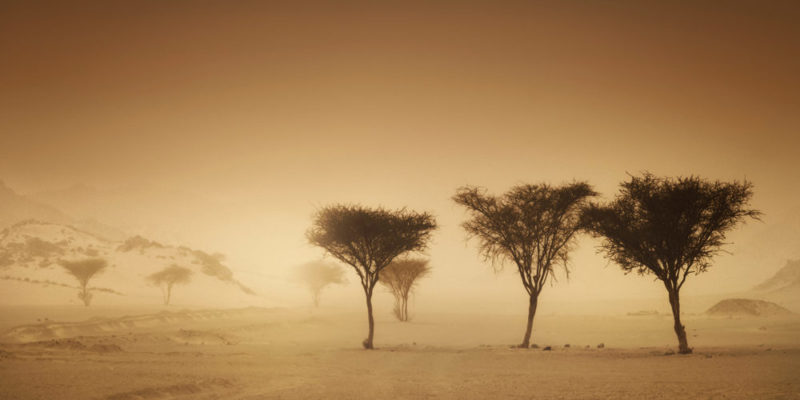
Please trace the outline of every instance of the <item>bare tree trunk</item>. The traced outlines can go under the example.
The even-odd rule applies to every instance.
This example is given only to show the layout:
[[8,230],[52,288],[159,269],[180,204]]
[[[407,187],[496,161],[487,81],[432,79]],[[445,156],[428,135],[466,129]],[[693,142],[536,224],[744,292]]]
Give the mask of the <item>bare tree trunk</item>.
[[368,315],[368,320],[369,330],[368,337],[363,341],[363,345],[365,349],[373,349],[374,326],[373,311],[371,299],[372,292],[368,290],[365,290]]
[[405,293],[403,297],[403,321],[406,322],[409,320],[408,309],[408,293]]
[[402,322],[403,320],[402,303],[402,299],[399,294],[395,293],[394,294],[394,298],[393,313],[397,319],[398,321]]
[[166,297],[165,301],[165,305],[169,305],[171,297],[171,292],[172,284],[168,284],[167,287]]
[[527,323],[526,331],[522,342],[518,347],[524,348],[528,348],[530,344],[530,340],[532,332],[532,327],[533,321],[538,303],[538,296],[531,293],[529,303],[529,309]]
[[80,296],[84,303],[85,307],[88,307],[90,304],[90,299],[88,290],[86,285],[82,285],[82,292],[81,296]]
[[692,349],[688,345],[685,327],[681,322],[680,317],[680,309],[679,294],[678,290],[673,290],[668,287],[669,299],[674,319],[674,330],[678,338],[679,344],[679,353],[684,354],[692,353]]

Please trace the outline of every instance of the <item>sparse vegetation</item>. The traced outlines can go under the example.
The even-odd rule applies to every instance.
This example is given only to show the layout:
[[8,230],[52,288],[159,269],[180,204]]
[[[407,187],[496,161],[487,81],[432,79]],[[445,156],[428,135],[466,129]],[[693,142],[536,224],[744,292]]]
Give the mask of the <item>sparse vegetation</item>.
[[225,258],[224,254],[217,253],[213,254],[209,254],[199,250],[189,250],[195,259],[193,263],[200,265],[204,274],[214,277],[224,281],[233,281],[233,272],[226,266],[221,263]]
[[395,299],[394,314],[399,321],[405,322],[410,319],[408,311],[408,299],[414,288],[418,279],[430,273],[430,268],[428,264],[428,260],[420,259],[410,259],[396,260],[389,264],[381,273],[379,282],[390,290]]
[[748,182],[710,182],[697,177],[662,178],[646,173],[642,176],[632,176],[630,180],[621,184],[620,192],[612,202],[606,205],[593,204],[587,207],[584,214],[584,224],[596,236],[602,238],[601,250],[627,273],[634,271],[640,274],[651,274],[664,283],[674,319],[674,329],[678,339],[680,353],[690,353],[685,327],[681,322],[679,293],[689,275],[703,273],[710,267],[713,256],[720,252],[728,232],[745,219],[760,217],[760,212],[748,206],[753,193],[752,184]]
[[164,305],[169,305],[171,298],[171,292],[174,285],[181,284],[187,284],[191,281],[192,271],[188,268],[173,264],[172,266],[166,267],[160,271],[152,274],[146,278],[149,282],[162,288]]
[[52,256],[60,255],[64,253],[64,249],[59,244],[50,242],[36,237],[30,237],[26,239],[25,249],[30,257],[39,257],[46,259]]
[[[234,278],[234,273],[230,268],[222,263],[225,258],[224,254],[218,253],[210,254],[200,250],[195,250],[185,246],[172,247],[137,235],[128,239],[115,249],[120,252],[129,252],[134,250],[138,250],[139,254],[144,254],[147,249],[177,249],[178,256],[187,257],[192,257],[191,263],[201,266],[200,272],[220,280],[237,286],[244,292],[248,294],[255,295],[254,291]],[[175,259],[174,255],[158,254],[154,257],[162,259]]]
[[141,236],[137,235],[129,238],[127,240],[117,247],[117,251],[124,252],[128,252],[134,250],[139,250],[140,253],[149,248],[164,248],[163,244],[153,241],[149,240]]
[[9,242],[0,248],[0,267],[11,265],[18,263],[31,263],[37,260],[40,267],[44,267],[53,263],[56,258],[65,254],[65,243],[61,242],[57,243],[50,242],[37,237],[26,237],[24,242]]
[[516,186],[502,196],[493,196],[486,193],[485,189],[474,187],[461,187],[452,200],[467,208],[471,218],[462,225],[470,237],[478,238],[480,245],[480,253],[497,268],[502,267],[504,261],[512,261],[516,266],[523,285],[529,297],[529,307],[526,331],[519,347],[528,348],[532,332],[532,326],[538,303],[538,298],[546,283],[553,278],[556,267],[561,267],[568,273],[567,263],[576,235],[580,230],[580,211],[590,197],[597,195],[588,183],[580,182],[555,187],[545,184]]
[[89,280],[106,269],[108,265],[107,260],[100,258],[91,258],[77,261],[61,261],[60,264],[65,270],[78,280],[80,287],[80,291],[77,298],[81,299],[86,307],[90,305],[92,297],[93,297],[87,287]]
[[312,261],[299,266],[297,272],[297,278],[308,288],[311,293],[314,306],[319,307],[321,293],[324,288],[332,284],[341,284],[346,282],[344,275],[344,270],[338,265],[322,261]]
[[437,226],[433,216],[427,213],[419,213],[403,209],[394,211],[381,208],[373,209],[355,205],[335,205],[322,208],[315,214],[311,228],[307,232],[307,238],[311,244],[321,247],[329,254],[353,268],[359,277],[366,298],[369,332],[363,343],[364,348],[373,349],[374,325],[372,302],[373,290],[379,279],[379,274],[397,257],[408,252],[421,251],[427,248],[432,232]]

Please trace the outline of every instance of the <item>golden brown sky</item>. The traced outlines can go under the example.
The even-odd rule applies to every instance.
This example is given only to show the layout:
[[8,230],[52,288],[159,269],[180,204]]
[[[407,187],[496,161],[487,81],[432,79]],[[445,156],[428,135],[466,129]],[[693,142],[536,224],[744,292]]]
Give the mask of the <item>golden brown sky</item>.
[[[648,170],[660,175],[696,174],[715,179],[751,179],[756,185],[755,204],[767,213],[796,209],[800,192],[800,111],[800,6],[795,2],[663,2],[558,1],[537,3],[444,1],[419,2],[117,1],[72,2],[6,1],[0,5],[0,179],[26,193],[84,183],[98,186],[155,185],[189,191],[247,206],[260,224],[285,228],[298,249],[313,206],[340,200],[432,210],[439,215],[447,235],[461,235],[456,226],[464,215],[448,201],[455,188],[466,183],[483,185],[498,193],[514,183],[587,179],[609,195],[626,173]],[[234,250],[267,242],[253,226],[248,239],[225,237]],[[309,249],[276,257],[285,264]],[[471,262],[478,263],[471,247],[462,250]],[[242,232],[239,225],[220,230]],[[287,249],[282,243],[265,251]]]

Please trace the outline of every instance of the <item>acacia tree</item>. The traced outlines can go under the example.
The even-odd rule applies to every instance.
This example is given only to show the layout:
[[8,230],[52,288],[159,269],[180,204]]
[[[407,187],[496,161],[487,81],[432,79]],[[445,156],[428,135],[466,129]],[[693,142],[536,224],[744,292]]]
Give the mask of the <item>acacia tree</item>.
[[426,213],[418,213],[404,209],[396,210],[388,210],[381,208],[373,209],[355,205],[335,205],[322,208],[315,214],[311,228],[307,232],[307,238],[311,244],[321,247],[332,256],[353,268],[359,277],[366,299],[369,330],[368,336],[362,343],[366,349],[373,349],[374,323],[372,305],[371,301],[374,288],[378,281],[380,272],[397,257],[402,254],[426,249],[433,231],[437,227],[433,215]]
[[338,265],[321,261],[313,261],[298,266],[297,278],[306,285],[312,295],[314,306],[319,308],[319,302],[321,293],[324,288],[331,284],[342,284],[346,282],[344,275],[344,270]]
[[80,290],[77,297],[82,300],[87,308],[88,307],[93,297],[87,286],[90,279],[107,268],[108,264],[106,260],[101,258],[89,258],[84,260],[72,261],[60,261],[59,264],[69,273],[78,280],[80,286]]
[[379,282],[389,289],[395,298],[394,313],[399,321],[407,322],[409,320],[408,307],[408,299],[418,279],[430,273],[430,268],[428,264],[428,260],[407,258],[409,259],[396,260],[389,264],[381,273]]
[[627,273],[634,271],[640,274],[652,274],[663,283],[666,289],[674,319],[674,330],[678,339],[680,353],[691,353],[687,340],[685,328],[680,319],[680,290],[689,275],[703,273],[710,267],[712,257],[720,252],[725,240],[726,233],[747,218],[759,218],[760,212],[748,207],[753,193],[751,182],[710,182],[697,177],[661,178],[645,172],[641,177],[632,176],[630,181],[621,183],[620,192],[613,201],[606,205],[591,204],[584,211],[584,225],[594,236],[602,238],[601,251]]
[[568,255],[574,244],[576,235],[580,230],[580,210],[596,192],[586,182],[577,182],[560,186],[544,184],[516,186],[500,197],[487,194],[485,189],[474,187],[461,187],[452,200],[467,208],[471,218],[462,225],[470,237],[478,238],[480,244],[479,251],[498,271],[505,261],[512,261],[516,266],[523,285],[529,297],[529,306],[526,330],[519,348],[529,347],[533,321],[538,303],[538,298],[545,284],[553,275],[555,268],[560,266],[568,273]]
[[192,271],[188,268],[173,264],[172,266],[166,267],[160,271],[149,275],[146,279],[153,284],[161,287],[164,298],[164,305],[169,305],[171,297],[171,291],[174,285],[179,284],[186,284],[191,281]]

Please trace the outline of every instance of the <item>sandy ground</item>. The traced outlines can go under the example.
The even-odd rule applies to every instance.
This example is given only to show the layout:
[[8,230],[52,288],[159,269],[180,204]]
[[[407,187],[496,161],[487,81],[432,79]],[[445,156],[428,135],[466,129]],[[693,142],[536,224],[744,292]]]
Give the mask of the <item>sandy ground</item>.
[[69,322],[43,321],[32,312],[3,311],[4,323],[35,321],[27,326],[7,327],[0,341],[0,399],[386,399],[475,399],[496,398],[529,399],[800,399],[800,317],[773,319],[715,319],[688,315],[685,320],[695,352],[691,355],[668,355],[675,346],[670,317],[537,316],[533,341],[541,346],[550,345],[553,350],[509,348],[519,340],[525,323],[523,316],[421,314],[411,323],[397,323],[387,315],[378,315],[375,351],[366,351],[359,348],[366,326],[362,313],[321,310],[244,309],[223,311],[200,310],[119,317],[110,314],[82,320],[78,311]]

